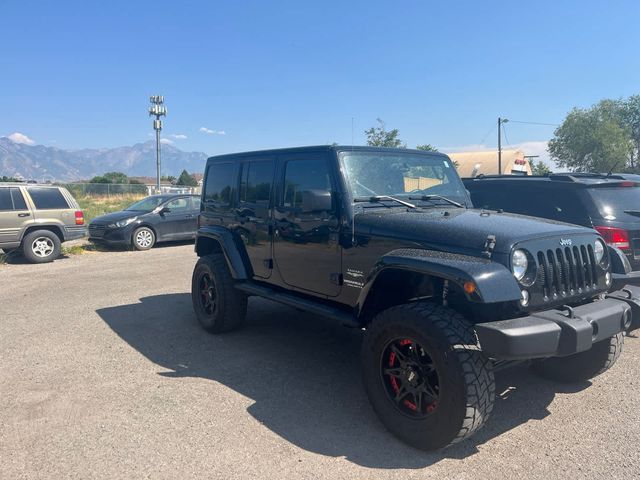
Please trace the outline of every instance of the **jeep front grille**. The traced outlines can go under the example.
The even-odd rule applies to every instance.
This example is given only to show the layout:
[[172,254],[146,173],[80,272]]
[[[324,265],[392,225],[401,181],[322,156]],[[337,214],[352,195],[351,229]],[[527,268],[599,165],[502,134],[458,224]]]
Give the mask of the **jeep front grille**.
[[583,293],[597,286],[597,273],[594,252],[591,244],[537,251],[538,271],[537,279],[543,287],[543,293],[545,297],[556,297]]

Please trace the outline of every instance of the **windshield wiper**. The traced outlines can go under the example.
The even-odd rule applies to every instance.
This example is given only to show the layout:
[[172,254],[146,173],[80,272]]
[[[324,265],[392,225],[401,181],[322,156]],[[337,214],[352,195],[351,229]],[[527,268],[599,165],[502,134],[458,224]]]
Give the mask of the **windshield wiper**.
[[376,196],[364,197],[360,197],[354,198],[353,202],[379,202],[383,200],[389,200],[394,201],[407,207],[414,209],[418,207],[413,204],[388,195],[374,195]]
[[624,214],[625,213],[636,216],[640,216],[640,210],[624,210]]
[[409,196],[408,198],[412,200],[432,201],[433,200],[441,200],[460,208],[467,208],[462,204],[452,200],[446,197],[438,195],[422,195],[420,196]]

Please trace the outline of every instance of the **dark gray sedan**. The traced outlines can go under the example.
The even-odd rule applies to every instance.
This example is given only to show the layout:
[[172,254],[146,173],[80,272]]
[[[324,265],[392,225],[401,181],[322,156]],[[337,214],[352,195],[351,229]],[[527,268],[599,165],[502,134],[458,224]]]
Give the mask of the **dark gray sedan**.
[[147,250],[153,247],[157,242],[186,240],[195,238],[197,227],[197,220],[200,209],[200,197],[196,195],[188,195],[169,194],[149,196],[133,204],[124,210],[97,217],[89,223],[89,240],[95,243],[126,246],[131,245],[138,250]]

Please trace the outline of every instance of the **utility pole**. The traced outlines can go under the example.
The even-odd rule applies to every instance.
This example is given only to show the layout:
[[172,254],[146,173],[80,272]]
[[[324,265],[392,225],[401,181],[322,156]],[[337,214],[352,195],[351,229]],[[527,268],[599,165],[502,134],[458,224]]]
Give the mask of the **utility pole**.
[[502,175],[502,163],[501,158],[502,154],[501,139],[501,132],[502,126],[503,124],[508,122],[508,119],[503,119],[499,117],[498,118],[498,175]]
[[160,119],[161,116],[166,116],[167,110],[164,104],[164,97],[159,95],[155,95],[150,97],[151,106],[149,108],[149,116],[155,116],[156,118],[153,122],[153,127],[156,132],[156,156],[157,164],[156,187],[156,193],[160,193],[161,173],[161,150],[160,133],[162,129],[162,122]]

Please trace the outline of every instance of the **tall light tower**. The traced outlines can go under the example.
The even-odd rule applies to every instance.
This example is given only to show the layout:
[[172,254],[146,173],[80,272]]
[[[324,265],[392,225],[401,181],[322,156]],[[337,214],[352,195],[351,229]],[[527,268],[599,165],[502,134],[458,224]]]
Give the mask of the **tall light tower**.
[[508,122],[510,120],[503,118],[498,117],[498,175],[502,175],[502,152],[501,137],[502,125]]
[[164,104],[164,97],[159,95],[150,96],[151,104],[149,108],[149,115],[156,117],[153,123],[153,127],[156,132],[156,150],[157,164],[156,187],[157,193],[160,193],[161,172],[161,151],[160,134],[162,127],[162,122],[159,118],[167,115],[167,110]]

